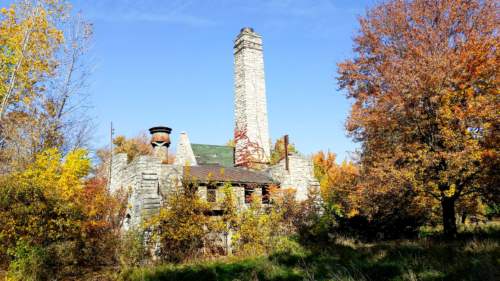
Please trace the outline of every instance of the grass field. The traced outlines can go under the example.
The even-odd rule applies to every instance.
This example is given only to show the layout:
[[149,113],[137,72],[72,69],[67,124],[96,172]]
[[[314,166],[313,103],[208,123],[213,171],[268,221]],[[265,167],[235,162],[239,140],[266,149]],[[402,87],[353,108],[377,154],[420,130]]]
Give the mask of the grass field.
[[500,280],[500,228],[497,224],[484,227],[479,231],[469,231],[462,233],[456,241],[445,241],[433,236],[416,240],[403,240],[372,243],[363,243],[347,238],[338,238],[331,242],[320,245],[305,247],[296,244],[284,251],[279,251],[267,256],[239,259],[235,257],[217,261],[192,263],[180,265],[163,265],[150,268],[125,270],[121,275],[122,281],[192,280],[200,281],[209,280],[373,280],[476,280],[487,281]]

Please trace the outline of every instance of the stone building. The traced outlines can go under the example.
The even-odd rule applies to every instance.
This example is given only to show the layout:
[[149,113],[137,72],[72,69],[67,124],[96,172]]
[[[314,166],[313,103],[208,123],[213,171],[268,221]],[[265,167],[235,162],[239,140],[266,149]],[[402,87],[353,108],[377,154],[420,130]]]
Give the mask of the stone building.
[[[234,43],[234,71],[235,133],[245,131],[245,138],[235,138],[235,147],[227,146],[191,143],[186,132],[181,132],[179,136],[174,163],[167,163],[171,128],[161,126],[150,129],[153,154],[137,157],[128,163],[126,154],[114,154],[112,158],[110,188],[112,192],[125,187],[129,192],[128,207],[124,224],[125,228],[139,224],[142,219],[158,212],[171,190],[181,185],[182,180],[188,177],[195,178],[199,182],[198,192],[200,197],[210,202],[217,202],[224,196],[220,188],[228,182],[233,187],[239,209],[244,208],[249,204],[252,194],[259,195],[264,205],[268,203],[269,186],[274,185],[283,188],[295,188],[297,200],[305,200],[310,188],[318,188],[319,185],[313,174],[312,160],[299,154],[289,152],[278,164],[270,165],[271,143],[269,135],[265,86],[262,38],[251,28],[243,28]],[[240,162],[244,153],[251,153],[251,159],[260,165],[258,170],[243,167]]]

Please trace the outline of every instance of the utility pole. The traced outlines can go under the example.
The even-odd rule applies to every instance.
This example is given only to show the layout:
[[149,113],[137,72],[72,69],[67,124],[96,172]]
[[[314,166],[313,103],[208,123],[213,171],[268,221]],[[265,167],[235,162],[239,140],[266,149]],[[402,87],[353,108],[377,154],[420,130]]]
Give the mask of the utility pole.
[[114,131],[113,124],[111,121],[110,126],[110,151],[109,168],[108,186],[108,188],[110,187],[112,172],[112,167],[113,149],[113,141]]

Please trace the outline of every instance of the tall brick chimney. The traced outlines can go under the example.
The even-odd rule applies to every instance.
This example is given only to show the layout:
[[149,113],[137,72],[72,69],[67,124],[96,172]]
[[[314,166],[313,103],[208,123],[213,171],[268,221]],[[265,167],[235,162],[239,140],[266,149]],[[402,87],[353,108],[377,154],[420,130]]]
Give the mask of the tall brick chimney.
[[149,129],[151,136],[151,144],[153,147],[153,155],[160,159],[164,163],[168,163],[168,148],[171,143],[170,138],[170,134],[172,130],[171,128],[162,126],[156,126],[158,127],[153,127]]

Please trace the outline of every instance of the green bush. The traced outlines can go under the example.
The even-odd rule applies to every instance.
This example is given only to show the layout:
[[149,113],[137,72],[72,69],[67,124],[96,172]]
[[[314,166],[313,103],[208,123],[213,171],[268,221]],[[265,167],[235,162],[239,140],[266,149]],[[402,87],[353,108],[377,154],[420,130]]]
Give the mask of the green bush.
[[122,236],[121,243],[119,251],[119,259],[122,266],[126,268],[132,267],[136,267],[142,265],[143,261],[148,258],[148,254],[145,245],[144,232],[137,230],[129,230]]
[[46,249],[38,246],[31,246],[24,242],[20,241],[14,250],[8,252],[14,257],[9,266],[8,276],[9,280],[30,281],[41,281],[48,280],[54,274],[51,270],[52,267],[48,253]]
[[490,204],[486,206],[485,214],[487,218],[491,220],[492,219],[495,217],[499,217],[500,215],[500,204]]

